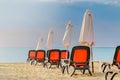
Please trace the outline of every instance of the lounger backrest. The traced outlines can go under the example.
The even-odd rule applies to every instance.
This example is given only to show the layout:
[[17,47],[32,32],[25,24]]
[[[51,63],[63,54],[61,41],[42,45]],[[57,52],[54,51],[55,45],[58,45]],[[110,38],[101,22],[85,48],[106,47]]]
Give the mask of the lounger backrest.
[[89,62],[90,56],[90,48],[86,46],[76,46],[72,48],[71,59],[72,62],[78,63],[83,62],[84,63],[85,62]]
[[39,60],[45,60],[45,50],[37,50],[37,53],[36,58]]
[[120,46],[116,46],[118,47],[116,48],[114,57],[113,62],[114,65],[118,65],[118,62],[120,62]]
[[53,50],[49,50],[48,53],[49,56],[48,57],[49,61],[55,62],[60,61],[60,50],[58,49],[51,49]]
[[69,51],[67,50],[61,50],[61,59],[68,59],[69,57]]
[[28,55],[30,59],[35,59],[36,55],[36,51],[34,50],[29,50],[29,55]]

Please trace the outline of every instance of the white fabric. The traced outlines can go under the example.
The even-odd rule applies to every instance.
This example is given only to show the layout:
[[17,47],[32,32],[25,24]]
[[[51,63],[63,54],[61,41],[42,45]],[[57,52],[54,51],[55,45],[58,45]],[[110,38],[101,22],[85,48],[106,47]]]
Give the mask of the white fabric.
[[65,33],[62,41],[63,45],[67,48],[71,47],[70,46],[71,38],[71,33],[72,29],[71,31],[72,27],[72,24],[69,22],[66,27]]
[[44,38],[40,37],[37,45],[36,50],[41,50],[42,48],[43,39]]
[[49,50],[53,48],[53,35],[54,33],[51,29],[48,34],[47,45],[46,46]]
[[92,62],[92,72],[94,72],[93,58],[92,46],[94,45],[94,36],[93,23],[93,16],[91,12],[92,11],[86,10],[86,12],[85,12],[82,24],[80,35],[79,42],[83,45],[89,46],[90,48],[90,55],[91,57],[90,58]]
[[80,35],[79,42],[84,45],[92,46],[94,43],[94,36],[93,23],[93,17],[92,13],[88,10],[85,11],[87,12],[85,12],[82,24]]

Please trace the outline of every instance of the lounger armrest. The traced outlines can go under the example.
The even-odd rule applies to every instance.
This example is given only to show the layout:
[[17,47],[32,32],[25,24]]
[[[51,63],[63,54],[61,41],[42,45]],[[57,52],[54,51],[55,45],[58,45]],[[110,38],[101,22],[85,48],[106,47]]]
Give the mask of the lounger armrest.
[[111,65],[112,67],[112,63],[107,62],[103,62],[102,65],[102,66],[105,65]]
[[105,72],[107,66],[110,70],[111,69],[112,63],[104,62],[103,62],[101,66],[102,72]]

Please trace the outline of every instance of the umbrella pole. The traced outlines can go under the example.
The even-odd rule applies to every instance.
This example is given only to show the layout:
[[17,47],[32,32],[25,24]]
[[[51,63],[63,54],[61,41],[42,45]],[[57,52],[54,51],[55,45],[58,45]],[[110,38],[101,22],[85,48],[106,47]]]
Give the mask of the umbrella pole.
[[68,57],[68,49],[67,47],[66,56],[66,60]]
[[94,73],[94,64],[92,60],[92,73]]
[[94,66],[93,57],[92,46],[90,46],[90,47],[91,59],[92,63],[91,61],[92,69],[92,73],[94,73]]

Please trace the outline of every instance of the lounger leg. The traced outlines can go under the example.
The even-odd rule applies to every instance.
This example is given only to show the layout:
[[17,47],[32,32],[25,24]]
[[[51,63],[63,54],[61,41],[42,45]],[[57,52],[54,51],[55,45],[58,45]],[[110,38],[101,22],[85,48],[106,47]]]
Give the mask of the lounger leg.
[[102,69],[105,64],[104,62],[101,66]]
[[62,68],[62,72],[64,75],[65,67],[66,66],[63,66]]
[[85,69],[83,69],[83,75],[85,73]]
[[59,63],[58,62],[56,66],[57,66],[58,69],[59,67]]
[[43,66],[45,69],[46,64],[45,66],[45,62],[43,62]]
[[61,68],[62,68],[62,64],[59,64]]
[[44,65],[44,67],[48,68],[48,67],[47,63],[49,62],[45,62]]
[[108,65],[105,65],[102,71],[103,72],[104,72],[107,66]]
[[74,70],[72,74],[71,73],[71,78],[75,72],[75,71],[76,70],[74,66]]
[[47,69],[48,67],[47,63],[48,63],[47,61],[45,64],[44,62],[44,65]]
[[67,72],[69,75],[69,69],[68,71],[69,66],[66,66]]
[[108,71],[105,75],[105,80],[107,80],[107,77],[109,73]]
[[35,60],[31,60],[30,64],[33,65],[34,61]]
[[80,70],[81,72],[82,74],[84,70]]
[[92,74],[89,68],[88,71],[90,75],[91,77],[92,75]]
[[112,71],[108,71],[105,75],[105,80],[107,80],[107,78],[109,73],[112,74],[113,72]]
[[109,69],[111,69],[110,63],[108,66]]
[[53,63],[50,63],[50,67],[48,68],[51,68],[52,64]]
[[30,59],[28,57],[27,62],[30,62]]
[[110,80],[113,80],[114,76],[118,74],[119,73],[114,73],[111,78]]

